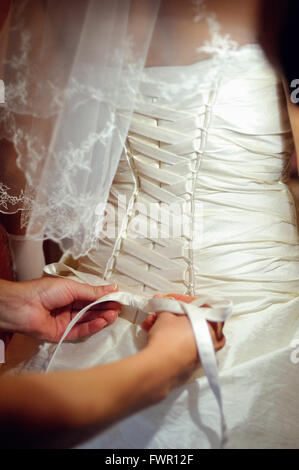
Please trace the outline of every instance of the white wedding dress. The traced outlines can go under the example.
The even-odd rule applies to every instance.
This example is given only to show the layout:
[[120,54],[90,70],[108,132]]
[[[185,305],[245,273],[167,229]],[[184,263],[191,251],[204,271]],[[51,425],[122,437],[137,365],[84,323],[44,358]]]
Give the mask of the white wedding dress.
[[[281,83],[258,45],[253,43],[230,51],[222,62],[211,57],[191,65],[172,67],[151,67],[146,69],[125,149],[112,187],[109,201],[115,209],[118,221],[118,232],[112,235],[113,215],[109,215],[105,229],[108,236],[102,236],[98,249],[76,262],[65,255],[58,265],[48,267],[48,272],[96,284],[102,279],[117,282],[122,290],[151,297],[155,292],[192,294],[199,296],[219,297],[234,301],[233,315],[225,326],[226,346],[217,354],[230,448],[290,448],[299,446],[299,410],[296,406],[299,388],[299,367],[296,363],[296,346],[299,342],[299,249],[294,202],[286,184],[288,162],[293,151],[293,142]],[[219,411],[201,368],[191,382],[173,391],[166,400],[115,425],[107,431],[85,443],[83,447],[110,448],[218,448],[220,441]],[[126,310],[114,325],[83,341],[63,344],[56,357],[53,369],[82,368],[122,358],[138,351],[145,342],[145,335],[138,324],[134,324],[135,312]],[[33,357],[18,362],[14,370],[40,370],[54,347],[46,343],[40,345]],[[169,207],[174,207],[176,224],[181,231],[179,236],[167,233]],[[14,351],[21,339],[15,339]]]

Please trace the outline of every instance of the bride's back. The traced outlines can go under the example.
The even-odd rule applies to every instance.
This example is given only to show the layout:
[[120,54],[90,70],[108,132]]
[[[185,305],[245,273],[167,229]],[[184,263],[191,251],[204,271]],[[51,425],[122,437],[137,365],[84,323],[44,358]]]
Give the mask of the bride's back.
[[213,0],[190,0],[186,1],[174,0],[170,1],[162,0],[154,32],[149,51],[147,65],[151,66],[166,65],[186,65],[197,61],[207,56],[199,49],[207,42],[217,43],[221,48],[221,38],[224,42],[228,36],[240,46],[258,42],[261,8],[262,4],[261,0]]

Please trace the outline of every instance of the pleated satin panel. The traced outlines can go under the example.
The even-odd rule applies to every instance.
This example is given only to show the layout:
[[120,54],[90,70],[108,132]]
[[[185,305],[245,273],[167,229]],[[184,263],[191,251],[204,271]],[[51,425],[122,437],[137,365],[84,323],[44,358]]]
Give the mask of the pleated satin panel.
[[[255,311],[274,302],[281,302],[297,295],[299,279],[299,253],[294,202],[285,183],[293,144],[281,83],[257,45],[250,45],[233,52],[221,67],[214,67],[212,58],[192,65],[179,67],[155,67],[146,69],[140,93],[137,99],[128,139],[111,191],[109,202],[116,212],[107,217],[105,232],[113,236],[103,236],[98,249],[79,261],[75,269],[117,281],[121,287],[132,292],[151,293],[155,291],[224,296],[234,300],[236,313]],[[118,229],[113,234],[113,227],[117,218]]]

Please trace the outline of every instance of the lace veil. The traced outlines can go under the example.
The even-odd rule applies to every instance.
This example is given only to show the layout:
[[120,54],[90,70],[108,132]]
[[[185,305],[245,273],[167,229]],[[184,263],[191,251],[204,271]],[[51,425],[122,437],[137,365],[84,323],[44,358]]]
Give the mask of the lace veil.
[[[167,61],[190,63],[210,57],[226,59],[228,54],[244,44],[256,41],[251,35],[251,26],[242,25],[240,18],[220,25],[216,15],[226,18],[223,1],[188,0],[184,2],[193,12],[191,19],[181,15],[180,22],[185,29],[188,21],[198,24],[196,36],[180,53],[172,47],[168,13],[178,1],[147,0],[20,0],[13,3],[0,36],[0,76],[5,86],[5,103],[0,106],[0,154],[1,164],[0,187],[0,211],[6,213],[22,212],[21,222],[27,229],[27,236],[36,239],[51,238],[77,258],[96,246],[104,215],[104,208],[129,128],[131,116],[145,65],[151,65],[151,56],[155,64],[168,65]],[[164,32],[166,40],[161,45],[159,58],[149,54],[156,30]],[[206,8],[206,3],[211,5],[212,14]],[[232,0],[233,11],[238,2]]]
[[70,249],[74,256],[87,252],[95,243],[100,224],[101,208],[107,197],[127,132],[135,98],[159,4],[156,0],[41,0],[17,0],[13,5],[1,36],[2,77],[5,89],[5,101],[0,110],[1,164],[0,197],[0,211],[10,213],[22,210],[22,224],[27,226],[27,235],[32,238],[48,237],[61,243],[63,249]]

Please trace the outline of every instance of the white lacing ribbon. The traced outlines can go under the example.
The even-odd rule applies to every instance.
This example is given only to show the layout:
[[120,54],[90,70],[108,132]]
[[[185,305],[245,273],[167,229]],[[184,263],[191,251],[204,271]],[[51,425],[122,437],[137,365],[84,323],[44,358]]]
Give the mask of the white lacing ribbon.
[[[82,309],[70,322],[55,349],[51,355],[45,369],[47,373],[53,364],[56,355],[60,347],[67,336],[75,325],[84,315],[89,309],[103,302],[112,301],[118,302],[129,307],[134,307],[145,314],[156,313],[167,311],[179,314],[187,315],[191,323],[193,330],[201,362],[207,377],[210,386],[215,396],[220,411],[221,423],[221,448],[228,442],[227,429],[223,409],[223,405],[215,351],[208,326],[207,321],[220,322],[224,322],[228,319],[232,312],[232,302],[228,301],[213,302],[209,299],[200,298],[189,304],[181,301],[169,298],[158,298],[148,299],[144,297],[124,292],[113,293],[101,298]],[[201,306],[208,303],[211,306],[207,308]]]

